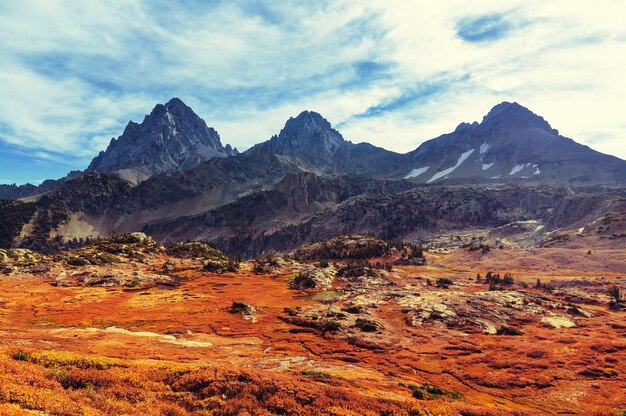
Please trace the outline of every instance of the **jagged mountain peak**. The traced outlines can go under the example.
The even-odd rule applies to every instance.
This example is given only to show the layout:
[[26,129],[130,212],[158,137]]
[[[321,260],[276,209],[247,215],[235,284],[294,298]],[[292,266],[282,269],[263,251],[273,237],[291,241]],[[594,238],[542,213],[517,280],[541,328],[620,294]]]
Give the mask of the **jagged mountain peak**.
[[331,123],[318,113],[317,112],[305,110],[296,117],[291,117],[286,123],[279,136],[291,136],[295,135],[300,136],[305,136],[317,132],[326,132],[342,140],[344,139],[337,130],[333,129]]
[[134,183],[138,183],[155,174],[191,169],[201,163],[214,157],[224,157],[236,154],[237,150],[222,145],[219,134],[212,128],[179,98],[172,98],[165,104],[157,104],[141,123],[129,122],[120,137],[112,139],[107,149],[92,160],[88,170],[104,173],[115,173]]
[[332,129],[331,124],[320,114],[314,111],[304,110],[298,116],[289,118],[285,125],[286,128],[293,128],[305,126],[309,126],[321,129]]
[[185,104],[182,100],[177,97],[173,97],[164,105],[168,108],[173,108],[177,107],[186,109],[191,110],[191,108]]
[[[157,103],[149,115],[145,115],[144,122],[151,120],[154,122],[164,119],[168,121],[172,124],[187,122],[192,122],[206,125],[203,119],[198,116],[194,111],[181,100],[178,98],[174,97],[164,104]],[[138,125],[130,120],[129,124],[133,124]]]
[[338,149],[347,144],[339,132],[332,128],[331,124],[318,113],[311,111],[303,111],[296,117],[289,118],[278,135],[272,136],[270,140],[257,145],[250,149],[266,148],[279,155],[296,157],[308,162],[321,163],[325,165],[332,165],[332,157]]
[[539,128],[551,133],[558,134],[558,131],[552,128],[548,122],[542,117],[532,112],[532,111],[516,102],[509,102],[505,101],[493,107],[483,119],[480,124],[484,127],[491,127],[499,126],[507,128]]

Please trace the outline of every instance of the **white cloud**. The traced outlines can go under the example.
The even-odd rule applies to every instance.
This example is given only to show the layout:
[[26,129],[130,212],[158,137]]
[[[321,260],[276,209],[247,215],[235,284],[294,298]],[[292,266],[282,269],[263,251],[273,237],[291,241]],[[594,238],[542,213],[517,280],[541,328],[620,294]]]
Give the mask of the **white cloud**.
[[[626,3],[617,1],[603,3],[602,7],[590,7],[588,3],[565,1],[549,2],[535,1],[481,2],[449,2],[441,5],[430,2],[393,3],[389,6],[380,6],[390,31],[388,37],[394,43],[393,56],[401,65],[401,73],[396,79],[398,83],[420,82],[442,72],[468,76],[466,80],[454,83],[448,90],[414,106],[371,120],[356,119],[343,128],[345,132],[403,151],[415,148],[415,140],[419,141],[450,131],[461,121],[479,121],[491,106],[502,100],[517,101],[544,117],[564,134],[601,151],[626,158],[626,147],[623,140],[624,126],[620,103],[626,98],[626,80],[620,70],[626,63],[626,29],[621,18],[626,12]],[[463,41],[456,36],[454,25],[461,17],[500,12],[513,23],[513,29],[503,38],[492,42],[472,44]]]

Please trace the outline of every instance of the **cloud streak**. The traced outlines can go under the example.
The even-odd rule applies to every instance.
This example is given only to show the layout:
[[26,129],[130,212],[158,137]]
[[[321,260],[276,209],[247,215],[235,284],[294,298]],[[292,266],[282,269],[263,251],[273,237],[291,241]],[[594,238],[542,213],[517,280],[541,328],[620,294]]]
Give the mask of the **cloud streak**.
[[422,141],[453,129],[459,122],[478,120],[495,104],[503,100],[518,101],[544,117],[565,134],[594,148],[626,158],[626,150],[622,143],[623,128],[621,104],[626,96],[626,83],[619,69],[626,64],[626,31],[620,18],[626,11],[624,2],[608,0],[594,9],[560,0],[548,3],[540,1],[475,2],[387,1],[350,2],[188,1],[185,6],[165,1],[130,0],[126,2],[76,2],[68,0],[10,0],[0,3],[0,87],[4,93],[0,105],[0,142],[4,160],[13,160],[11,171],[0,166],[0,177],[21,181],[28,179],[14,174],[19,160],[36,160],[47,166],[44,174],[59,177],[70,169],[80,169],[122,131],[129,119],[139,121],[157,103],[178,95],[220,132],[224,141],[243,149],[278,132],[287,118],[307,109],[318,111],[340,128],[346,139],[369,142],[397,151],[413,150]]
[[475,17],[468,17],[460,19],[457,24],[457,35],[467,42],[480,42],[497,40],[504,37],[512,28],[511,23],[501,14],[486,14],[486,15]]

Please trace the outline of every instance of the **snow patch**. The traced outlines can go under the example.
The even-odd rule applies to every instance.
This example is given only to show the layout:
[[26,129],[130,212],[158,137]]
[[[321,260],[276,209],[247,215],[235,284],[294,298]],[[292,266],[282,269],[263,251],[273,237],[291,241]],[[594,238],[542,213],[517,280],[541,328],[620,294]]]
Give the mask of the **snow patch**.
[[496,162],[491,162],[493,163],[483,164],[482,165],[482,170],[485,171],[492,167],[495,163]]
[[513,167],[510,172],[509,175],[513,175],[517,173],[522,170],[525,166],[524,164],[520,164]]
[[490,144],[484,143],[480,146],[479,153],[482,155],[486,153],[492,146]]
[[426,172],[429,168],[429,166],[425,167],[417,168],[414,169],[405,176],[404,179],[414,178],[419,176]]
[[439,172],[434,175],[433,176],[427,183],[430,183],[445,176],[450,174],[451,173],[456,169],[473,153],[475,149],[471,149],[461,154],[457,161],[456,165],[453,166],[449,168]]
[[513,175],[525,168],[531,167],[531,166],[535,169],[536,169],[534,173],[535,175],[540,173],[542,172],[538,169],[538,165],[530,163],[524,163],[526,164],[521,164],[514,166],[509,174],[509,175]]

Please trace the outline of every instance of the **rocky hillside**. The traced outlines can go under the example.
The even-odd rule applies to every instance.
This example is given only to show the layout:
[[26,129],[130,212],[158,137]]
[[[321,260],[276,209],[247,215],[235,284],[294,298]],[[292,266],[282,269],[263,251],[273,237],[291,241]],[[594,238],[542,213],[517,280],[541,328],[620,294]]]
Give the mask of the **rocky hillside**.
[[[144,230],[162,241],[211,240],[218,238],[253,240],[258,236],[268,234],[304,221],[312,215],[330,209],[341,203],[359,195],[370,195],[375,198],[408,190],[417,186],[409,181],[375,180],[362,176],[320,176],[307,172],[288,174],[283,180],[270,189],[250,193],[232,202],[197,215],[184,217],[173,220],[159,220],[148,223]],[[298,237],[293,235],[293,244],[297,244]]]
[[10,204],[7,214],[0,216],[0,224],[8,229],[14,229],[9,219],[16,216],[23,217],[21,212],[25,210],[32,211],[26,222],[11,233],[9,240],[30,248],[49,248],[52,241],[113,235],[119,233],[140,230],[149,222],[157,220],[172,220],[182,216],[195,215],[239,199],[249,193],[271,187],[288,174],[300,170],[291,161],[262,149],[252,153],[226,158],[214,158],[189,171],[157,175],[135,186],[116,175],[88,172],[75,179],[67,181],[58,189],[30,199],[18,205]]
[[623,197],[619,188],[576,189],[554,186],[501,185],[497,186],[472,185],[437,187],[412,187],[406,182],[388,181],[368,182],[369,188],[358,187],[362,179],[347,177],[333,179],[311,176],[298,179],[304,182],[291,189],[282,184],[274,189],[255,193],[234,202],[199,215],[181,218],[171,221],[154,221],[143,230],[161,240],[205,240],[230,253],[252,256],[265,251],[287,251],[304,243],[323,240],[341,234],[360,234],[375,235],[383,238],[416,242],[430,242],[435,236],[447,235],[454,236],[474,229],[474,236],[483,236],[493,241],[509,240],[520,246],[534,246],[557,230],[575,230],[600,219],[607,213],[624,210]]
[[[17,204],[5,204],[4,213],[0,218],[5,229],[4,245],[53,250],[64,241],[110,235],[124,232],[143,231],[162,242],[195,240],[210,242],[232,255],[252,256],[267,251],[287,251],[303,243],[322,240],[343,234],[364,234],[411,242],[430,241],[434,236],[451,235],[479,230],[474,236],[492,237],[494,241],[504,238],[520,246],[532,246],[554,237],[551,233],[590,227],[612,213],[625,211],[623,189],[619,187],[578,187],[523,185],[501,185],[425,186],[406,180],[373,179],[365,176],[322,176],[302,171],[296,166],[266,150],[258,149],[254,152],[265,153],[264,164],[255,163],[262,157],[257,154],[212,160],[189,172],[156,176],[134,187],[116,176],[89,173],[66,183],[63,187],[36,200]],[[618,237],[608,245],[620,244],[622,233]],[[19,218],[19,226],[10,226],[15,218]]]
[[112,140],[107,149],[94,158],[87,170],[102,173],[114,173],[133,183],[138,183],[156,174],[188,170],[211,158],[231,156],[237,153],[236,149],[222,145],[218,133],[178,98],[173,98],[164,105],[158,103],[140,124],[130,121],[121,136]]

